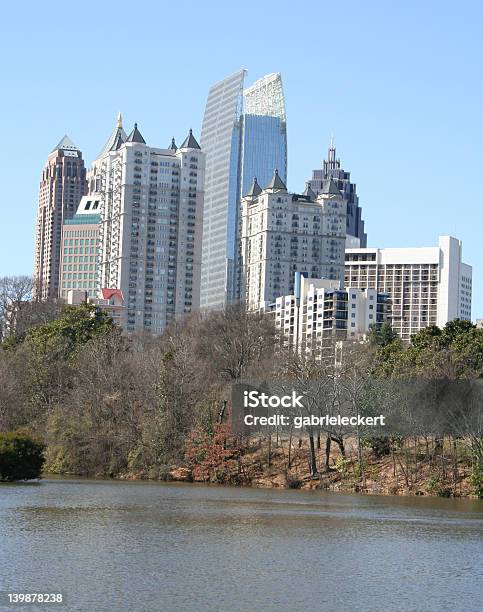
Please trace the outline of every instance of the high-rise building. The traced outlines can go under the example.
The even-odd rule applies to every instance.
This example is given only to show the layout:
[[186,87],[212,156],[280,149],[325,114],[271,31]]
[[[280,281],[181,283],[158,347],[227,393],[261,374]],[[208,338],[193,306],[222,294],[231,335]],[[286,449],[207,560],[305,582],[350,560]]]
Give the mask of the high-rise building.
[[37,297],[44,300],[58,297],[59,291],[62,230],[63,223],[74,215],[81,198],[86,192],[86,173],[81,151],[75,146],[68,136],[64,136],[48,157],[42,173],[40,184],[36,225],[34,270],[35,292]]
[[362,210],[359,204],[359,199],[356,190],[356,184],[351,182],[350,173],[341,168],[341,162],[336,156],[336,149],[332,141],[328,151],[327,160],[323,160],[323,167],[320,169],[313,170],[312,179],[308,183],[313,192],[317,195],[321,192],[328,180],[332,178],[343,195],[347,203],[347,211],[346,230],[349,242],[358,247],[365,248],[367,245],[367,236],[364,230],[364,222],[362,219]]
[[393,328],[405,342],[409,342],[411,335],[430,325],[444,326],[448,321],[457,318],[471,320],[472,278],[472,267],[462,262],[462,242],[450,236],[440,236],[438,246],[414,248],[383,248],[347,249],[345,260],[345,285],[364,289],[371,288],[389,295],[391,303],[391,312],[389,320]]
[[99,233],[101,216],[100,215],[100,194],[90,196],[83,196],[76,213],[72,218],[64,221],[62,235],[60,281],[59,296],[67,300],[70,290],[81,290],[90,297],[96,297],[98,292],[97,279],[97,266]]
[[346,202],[333,181],[328,181],[317,199],[309,189],[302,195],[290,193],[276,171],[269,184],[262,190],[255,178],[248,193],[241,201],[242,219],[241,240],[243,292],[244,301],[248,310],[265,309],[279,297],[293,293],[295,273],[299,272],[310,278],[336,280],[343,283],[346,213]]
[[150,331],[156,334],[162,333],[168,323],[176,316],[188,314],[199,307],[205,157],[191,130],[181,146],[177,147],[174,140],[166,150],[147,145],[136,124],[130,134],[126,137],[119,118],[117,125],[98,159],[93,164],[88,176],[90,189],[100,196],[101,222],[99,236],[98,289],[120,289],[124,299],[122,325],[128,331]]
[[241,196],[247,192],[255,175],[262,184],[268,184],[275,168],[284,182],[287,177],[287,144],[285,108],[282,83],[280,74],[271,74],[259,80],[244,91],[245,70],[241,70],[214,85],[210,89],[203,122],[201,137],[201,146],[206,155],[205,202],[203,228],[201,293],[201,308],[221,307],[240,298],[240,242],[239,225]]
[[330,345],[333,340],[355,340],[365,337],[372,326],[378,327],[388,319],[388,296],[373,289],[346,288],[342,290],[340,281],[321,279],[309,279],[296,272],[294,294],[277,297],[274,310],[276,327],[281,330],[283,341],[286,346],[302,353],[316,351],[324,346],[325,341]]

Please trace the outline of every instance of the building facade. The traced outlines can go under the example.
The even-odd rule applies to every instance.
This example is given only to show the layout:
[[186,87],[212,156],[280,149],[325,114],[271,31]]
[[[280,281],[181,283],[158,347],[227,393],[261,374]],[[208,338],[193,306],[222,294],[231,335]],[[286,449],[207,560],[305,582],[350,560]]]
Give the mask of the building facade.
[[267,184],[276,167],[282,179],[286,182],[287,166],[287,143],[285,107],[280,73],[268,75],[244,91],[245,69],[240,71],[217,83],[210,89],[201,131],[201,146],[206,155],[205,209],[203,224],[203,240],[201,290],[201,308],[222,307],[226,304],[240,299],[240,200],[256,175],[262,184]]
[[70,219],[64,221],[62,232],[62,238],[60,276],[59,296],[66,300],[70,290],[80,290],[84,292],[90,297],[95,297],[98,292],[97,266],[99,241],[100,215],[100,206],[101,202],[99,194],[91,196],[83,196],[79,204],[76,214]]
[[356,340],[365,338],[372,326],[378,327],[389,318],[389,303],[387,294],[378,293],[375,289],[341,288],[341,281],[307,278],[297,272],[295,280],[295,294],[278,297],[274,307],[276,327],[281,331],[284,344],[291,349],[304,353],[314,353],[326,344],[331,345],[333,341]]
[[345,285],[362,289],[371,288],[389,295],[391,303],[390,323],[404,342],[409,342],[411,336],[421,329],[430,325],[444,326],[448,321],[457,318],[471,320],[472,276],[472,267],[462,262],[462,242],[450,236],[440,236],[438,246],[433,247],[411,248],[383,248],[347,249],[345,265]]
[[241,257],[243,296],[248,311],[266,308],[279,297],[293,293],[295,273],[300,272],[311,278],[323,278],[342,282],[344,277],[344,258],[346,215],[346,202],[333,181],[329,181],[316,199],[309,191],[301,195],[290,193],[276,171],[267,188],[262,190],[255,179],[246,197],[242,198]]
[[323,167],[312,171],[312,178],[307,182],[316,196],[320,193],[329,179],[332,178],[343,195],[347,203],[347,209],[346,232],[351,246],[365,248],[367,245],[367,235],[364,228],[364,222],[362,219],[362,210],[359,204],[359,200],[356,189],[356,184],[351,182],[350,173],[341,168],[341,161],[337,158],[335,147],[332,142],[328,151],[327,159],[323,161]]
[[101,223],[99,233],[98,288],[120,289],[124,297],[123,326],[128,332],[145,331],[160,334],[174,317],[188,314],[199,307],[205,157],[191,131],[179,148],[174,141],[165,150],[147,145],[136,124],[127,137],[118,118],[118,124],[88,175],[89,186],[100,196]]
[[64,222],[73,217],[81,198],[87,191],[86,172],[81,152],[68,137],[64,137],[49,155],[43,170],[40,185],[36,224],[34,266],[35,296],[43,300],[57,298],[59,294],[62,227]]

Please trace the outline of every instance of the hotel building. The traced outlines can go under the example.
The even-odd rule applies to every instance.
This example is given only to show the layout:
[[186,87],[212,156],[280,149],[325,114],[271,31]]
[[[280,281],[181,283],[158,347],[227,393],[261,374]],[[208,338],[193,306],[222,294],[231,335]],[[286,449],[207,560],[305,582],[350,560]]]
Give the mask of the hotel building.
[[440,236],[438,246],[432,247],[410,248],[383,248],[347,249],[345,259],[345,285],[362,289],[373,289],[389,295],[391,303],[391,312],[389,320],[393,328],[405,342],[409,342],[411,336],[421,329],[430,325],[444,326],[448,321],[457,318],[471,320],[472,276],[472,267],[462,262],[462,242],[450,236]]

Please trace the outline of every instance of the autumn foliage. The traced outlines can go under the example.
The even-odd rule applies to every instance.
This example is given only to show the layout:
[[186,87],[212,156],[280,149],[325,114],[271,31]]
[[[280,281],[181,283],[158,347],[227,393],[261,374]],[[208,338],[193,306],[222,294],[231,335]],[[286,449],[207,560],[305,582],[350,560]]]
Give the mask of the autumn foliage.
[[213,432],[208,432],[197,426],[188,436],[185,449],[185,457],[191,468],[194,480],[216,483],[243,483],[244,477],[243,467],[240,460],[242,449],[237,437],[233,435],[230,423],[215,424]]

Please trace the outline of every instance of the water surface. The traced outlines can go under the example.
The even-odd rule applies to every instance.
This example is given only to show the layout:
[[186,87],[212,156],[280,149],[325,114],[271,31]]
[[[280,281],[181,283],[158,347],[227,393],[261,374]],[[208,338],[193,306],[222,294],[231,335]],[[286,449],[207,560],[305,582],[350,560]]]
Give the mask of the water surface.
[[334,612],[351,610],[364,611],[478,611],[483,600],[483,502],[476,500],[358,496],[333,493],[230,488],[195,485],[61,479],[36,483],[0,485],[0,591],[61,592],[66,600],[65,606],[24,607],[0,605],[0,610],[27,609],[87,611],[247,611],[304,610]]

